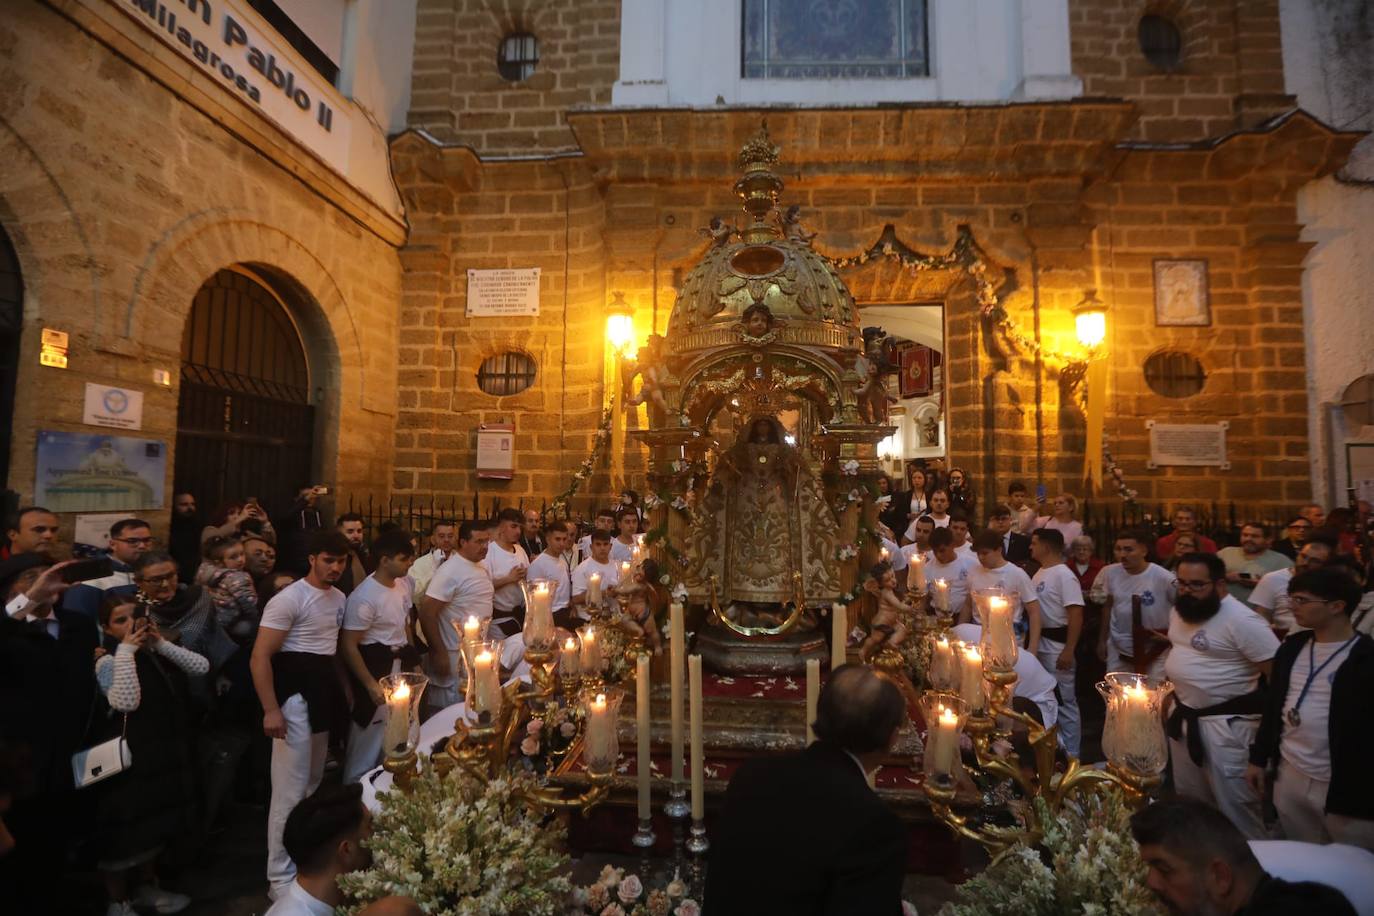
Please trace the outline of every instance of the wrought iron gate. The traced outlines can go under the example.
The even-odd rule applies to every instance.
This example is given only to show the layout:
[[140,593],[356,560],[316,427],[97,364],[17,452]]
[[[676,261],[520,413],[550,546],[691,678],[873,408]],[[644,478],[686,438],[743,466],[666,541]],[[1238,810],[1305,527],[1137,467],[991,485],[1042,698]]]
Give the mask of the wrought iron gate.
[[245,273],[225,269],[209,280],[196,295],[183,342],[175,475],[177,492],[190,491],[208,512],[225,503],[255,496],[273,514],[287,509],[299,488],[312,483],[314,420],[306,358],[300,337],[281,302],[270,290]]

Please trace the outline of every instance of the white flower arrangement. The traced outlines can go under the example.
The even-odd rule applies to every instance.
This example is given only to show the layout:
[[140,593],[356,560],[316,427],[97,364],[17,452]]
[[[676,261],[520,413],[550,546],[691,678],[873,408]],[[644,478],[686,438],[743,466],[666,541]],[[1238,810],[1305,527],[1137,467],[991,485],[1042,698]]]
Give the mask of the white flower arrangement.
[[1048,865],[1041,851],[1018,844],[1000,856],[981,874],[960,887],[958,900],[943,907],[938,916],[1059,916],[1068,912],[1088,916],[1162,916],[1162,911],[1145,884],[1146,869],[1129,829],[1130,811],[1117,791],[1079,797],[1053,816],[1042,798],[1034,799],[1045,828],[1043,848],[1049,859]]
[[854,544],[847,543],[838,548],[837,556],[840,561],[845,561],[854,557],[858,554]]
[[850,490],[847,495],[848,502],[853,503],[857,503],[862,499],[862,495],[859,489],[855,488]]
[[670,504],[675,510],[684,511],[688,508],[688,504],[686,498],[682,496],[676,496]]
[[520,795],[536,785],[532,778],[521,775],[480,782],[457,768],[443,776],[426,763],[407,791],[395,790],[379,794],[381,808],[374,820],[374,834],[367,842],[374,858],[369,868],[340,877],[340,888],[356,902],[350,913],[382,897],[399,894],[411,897],[430,916],[556,916],[564,911],[571,885],[565,876],[568,858],[563,851],[564,830],[557,820],[546,820],[528,808]]
[[688,596],[688,590],[685,583],[679,582],[673,588],[671,594],[674,600],[680,603],[685,602]]

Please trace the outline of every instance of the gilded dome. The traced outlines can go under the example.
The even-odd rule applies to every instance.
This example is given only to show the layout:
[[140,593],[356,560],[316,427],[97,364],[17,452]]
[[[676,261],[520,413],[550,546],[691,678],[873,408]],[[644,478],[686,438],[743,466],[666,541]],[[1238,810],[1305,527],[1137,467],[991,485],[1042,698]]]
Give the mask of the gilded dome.
[[[783,184],[774,171],[778,152],[762,132],[746,145],[739,156],[743,176],[734,184],[751,222],[738,231],[717,218],[708,231],[714,244],[684,278],[668,325],[667,342],[671,354],[685,354],[767,336],[770,341],[851,350],[862,346],[855,299],[827,259],[812,249],[809,235],[803,232],[794,206],[784,216],[777,212],[777,195]],[[745,319],[756,319],[751,331]]]

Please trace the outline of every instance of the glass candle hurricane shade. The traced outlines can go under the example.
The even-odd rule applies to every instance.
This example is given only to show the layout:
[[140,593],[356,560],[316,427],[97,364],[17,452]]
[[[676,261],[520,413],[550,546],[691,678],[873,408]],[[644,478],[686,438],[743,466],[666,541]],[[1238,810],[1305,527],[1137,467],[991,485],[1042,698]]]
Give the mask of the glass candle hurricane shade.
[[1168,681],[1133,673],[1113,672],[1096,685],[1106,704],[1106,715],[1102,743],[1104,753],[1111,765],[1134,775],[1151,778],[1161,774],[1167,762],[1168,749],[1162,717],[1163,702],[1173,688]]
[[969,708],[963,699],[953,693],[929,691],[921,696],[920,704],[927,729],[923,758],[923,770],[927,778],[937,783],[948,785],[953,783],[960,758],[960,739]]
[[489,713],[493,720],[499,716],[502,703],[500,668],[502,644],[500,640],[484,640],[465,647],[465,660],[468,665],[466,697],[467,710],[471,718],[480,717],[482,713]]
[[975,589],[973,595],[982,631],[979,648],[985,664],[989,670],[1009,671],[1014,669],[1017,653],[1014,625],[1016,606],[1014,596],[1009,596],[1001,588]]
[[619,759],[619,745],[616,725],[620,705],[624,697],[624,692],[618,688],[605,688],[585,691],[582,695],[582,703],[585,720],[584,741],[582,760],[589,773],[600,775],[613,773]]
[[540,578],[531,580],[524,580],[520,583],[525,596],[526,608],[523,636],[526,649],[537,652],[546,652],[554,648],[555,638],[555,629],[552,606],[556,585],[553,580]]
[[419,712],[421,698],[429,680],[424,674],[410,672],[400,672],[383,677],[379,681],[385,700],[387,715],[383,735],[383,751],[387,757],[404,758],[414,751],[419,737]]

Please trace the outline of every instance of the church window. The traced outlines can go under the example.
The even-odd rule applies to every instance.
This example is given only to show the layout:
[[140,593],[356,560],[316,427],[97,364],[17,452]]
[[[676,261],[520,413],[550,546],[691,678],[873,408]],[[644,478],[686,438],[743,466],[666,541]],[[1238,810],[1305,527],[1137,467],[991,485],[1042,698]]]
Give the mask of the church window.
[[1365,426],[1374,426],[1374,375],[1365,375],[1352,382],[1343,392],[1341,405],[1348,426],[1356,431]]
[[533,75],[539,64],[539,47],[537,38],[531,33],[514,33],[503,38],[498,51],[498,71],[504,79],[514,82],[523,81]]
[[534,359],[526,354],[514,351],[510,351],[488,357],[482,362],[477,373],[477,382],[480,389],[487,394],[500,397],[517,394],[529,388],[535,381],[537,367]]
[[1182,52],[1182,38],[1180,30],[1175,22],[1163,16],[1151,14],[1141,17],[1138,27],[1138,40],[1142,52],[1151,65],[1162,71],[1169,72],[1177,69],[1180,65]]
[[743,11],[742,73],[745,78],[782,79],[860,79],[924,77],[929,75],[927,0],[744,0]]
[[1144,374],[1146,382],[1150,389],[1162,397],[1179,399],[1195,395],[1202,391],[1206,381],[1206,372],[1198,358],[1186,352],[1165,350],[1153,354],[1144,362]]

